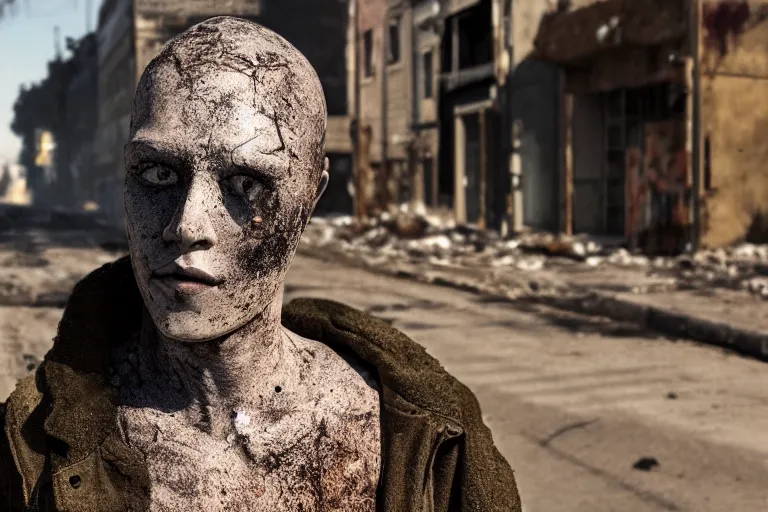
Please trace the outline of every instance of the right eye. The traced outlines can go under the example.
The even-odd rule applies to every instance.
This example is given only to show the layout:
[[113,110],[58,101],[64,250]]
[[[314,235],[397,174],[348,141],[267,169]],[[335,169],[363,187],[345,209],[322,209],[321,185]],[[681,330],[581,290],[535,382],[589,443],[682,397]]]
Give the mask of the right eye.
[[143,169],[140,176],[142,181],[152,186],[163,187],[173,185],[178,181],[178,177],[175,172],[161,165],[153,164]]

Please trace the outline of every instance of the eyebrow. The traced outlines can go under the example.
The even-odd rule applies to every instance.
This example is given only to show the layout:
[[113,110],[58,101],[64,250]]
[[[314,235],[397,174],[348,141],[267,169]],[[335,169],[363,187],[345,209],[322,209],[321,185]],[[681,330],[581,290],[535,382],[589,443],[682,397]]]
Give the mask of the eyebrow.
[[290,170],[290,161],[283,155],[282,151],[271,153],[265,153],[252,148],[248,149],[242,145],[233,149],[230,153],[230,158],[233,165],[253,171],[271,180],[277,180],[286,177]]
[[133,153],[138,153],[151,156],[154,159],[171,163],[179,162],[180,158],[176,151],[169,147],[159,144],[155,141],[143,139],[135,139],[128,142],[125,147],[128,152]]

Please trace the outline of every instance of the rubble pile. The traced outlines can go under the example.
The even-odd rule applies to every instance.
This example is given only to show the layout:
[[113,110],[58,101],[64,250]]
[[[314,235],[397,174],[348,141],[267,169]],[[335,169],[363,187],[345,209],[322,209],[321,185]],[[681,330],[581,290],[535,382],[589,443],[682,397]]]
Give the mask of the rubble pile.
[[359,222],[348,216],[313,218],[301,242],[309,246],[329,248],[354,254],[368,264],[377,265],[404,261],[446,267],[479,267],[525,271],[560,270],[566,267],[572,270],[628,269],[670,279],[676,288],[719,287],[744,290],[768,300],[768,245],[744,244],[727,249],[702,250],[695,254],[672,257],[651,257],[630,252],[625,247],[604,245],[586,235],[569,236],[537,232],[522,233],[510,238],[503,238],[493,231],[482,231],[469,226],[457,226],[451,219],[402,211],[395,213],[387,213]]

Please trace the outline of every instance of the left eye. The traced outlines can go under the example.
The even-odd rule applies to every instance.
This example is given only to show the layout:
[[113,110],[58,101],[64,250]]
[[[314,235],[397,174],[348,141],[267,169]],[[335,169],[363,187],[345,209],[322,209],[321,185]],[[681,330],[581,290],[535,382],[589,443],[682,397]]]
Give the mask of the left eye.
[[244,175],[237,175],[228,179],[228,182],[233,192],[246,198],[253,200],[262,188],[262,184],[256,179],[250,176]]
[[165,167],[158,165],[153,165],[142,170],[141,176],[142,180],[151,185],[156,186],[167,186],[175,184],[177,182],[178,178],[175,172]]

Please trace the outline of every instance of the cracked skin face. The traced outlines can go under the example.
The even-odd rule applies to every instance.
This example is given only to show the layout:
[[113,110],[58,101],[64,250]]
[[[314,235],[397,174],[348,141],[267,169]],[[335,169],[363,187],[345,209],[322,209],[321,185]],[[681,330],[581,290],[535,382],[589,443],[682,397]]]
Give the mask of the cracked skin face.
[[322,88],[315,72],[303,55],[280,36],[258,25],[231,17],[217,17],[198,25],[170,41],[144,71],[134,101],[130,140],[125,149],[125,202],[131,258],[137,283],[155,325],[166,337],[184,341],[211,340],[233,332],[261,314],[270,304],[281,298],[282,283],[306,223],[328,180],[324,143],[327,114]]

